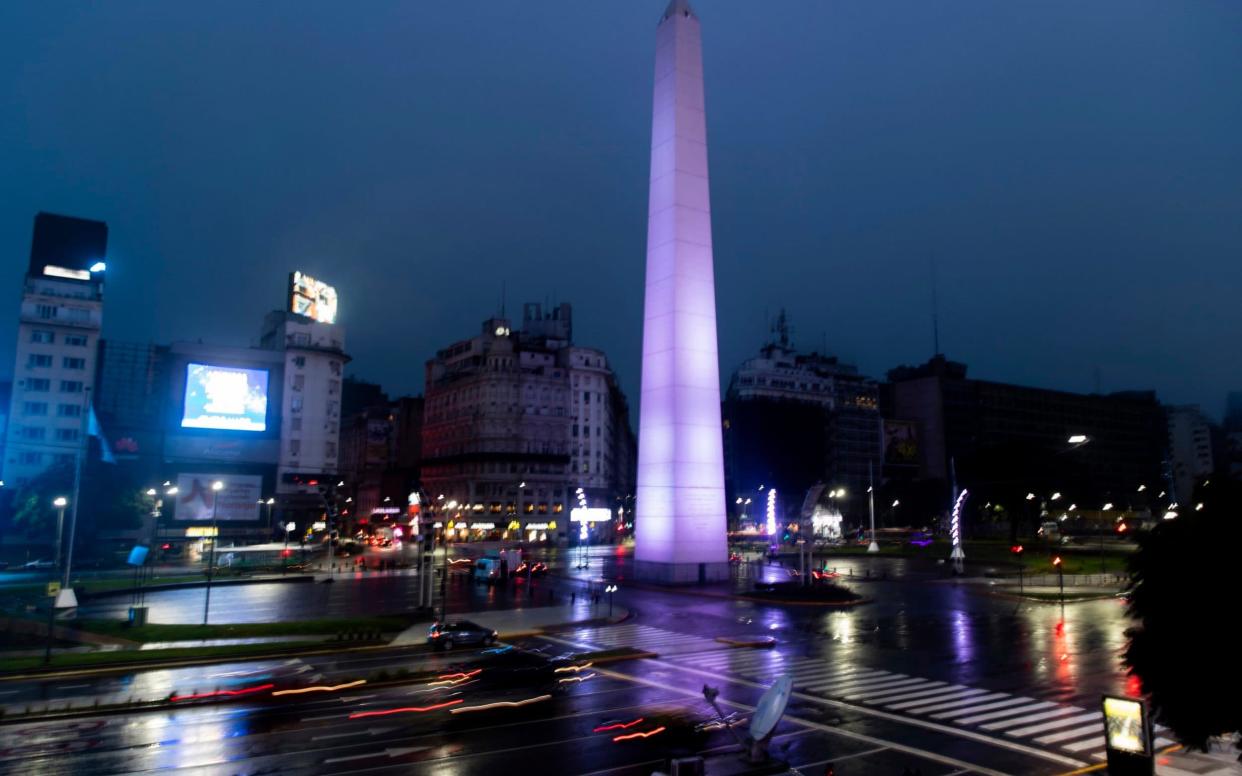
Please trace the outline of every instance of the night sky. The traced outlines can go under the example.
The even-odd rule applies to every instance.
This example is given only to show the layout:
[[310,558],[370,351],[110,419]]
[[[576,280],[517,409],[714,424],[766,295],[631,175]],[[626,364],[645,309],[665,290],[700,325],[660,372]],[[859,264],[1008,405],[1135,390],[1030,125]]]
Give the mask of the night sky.
[[[666,0],[189,3],[0,3],[0,302],[0,376],[11,374],[15,319],[34,213],[44,210],[106,220],[111,227],[105,337],[135,341],[197,339],[240,346],[256,341],[263,313],[281,306],[288,272],[298,267],[338,286],[354,375],[381,382],[392,394],[422,391],[423,362],[439,347],[473,334],[498,309],[503,281],[512,317],[526,300],[573,302],[577,342],[605,348],[637,406],[654,31]],[[872,375],[931,356],[931,266],[938,272],[942,350],[982,378],[1082,391],[1155,388],[1165,402],[1196,402],[1219,417],[1227,389],[1242,389],[1242,2],[1111,0],[966,1],[697,0],[703,23],[722,379],[766,339],[767,319],[786,306],[800,347],[836,353]]]

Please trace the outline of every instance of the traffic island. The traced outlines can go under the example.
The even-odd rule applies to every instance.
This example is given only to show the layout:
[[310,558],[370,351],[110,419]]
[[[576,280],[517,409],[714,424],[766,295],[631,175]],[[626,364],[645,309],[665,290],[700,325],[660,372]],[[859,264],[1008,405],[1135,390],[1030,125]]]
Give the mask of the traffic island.
[[770,603],[801,605],[836,606],[851,606],[866,602],[865,598],[842,586],[830,583],[818,582],[811,585],[803,585],[795,581],[757,584],[751,592],[737,596],[745,600]]

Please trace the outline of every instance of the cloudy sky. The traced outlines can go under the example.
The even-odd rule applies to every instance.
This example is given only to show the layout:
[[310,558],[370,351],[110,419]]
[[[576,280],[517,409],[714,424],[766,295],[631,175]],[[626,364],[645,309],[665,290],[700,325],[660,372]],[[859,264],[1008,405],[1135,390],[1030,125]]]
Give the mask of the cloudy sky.
[[[499,305],[503,283],[512,315],[523,301],[570,301],[575,307],[577,341],[605,348],[637,404],[654,29],[665,0],[535,0],[173,3],[144,2],[0,4],[0,256],[0,296],[15,314],[34,216],[39,209],[102,219],[111,225],[105,337],[138,341],[198,339],[245,346],[256,339],[263,312],[281,306],[288,271],[301,268],[339,286],[352,372],[397,393],[422,391],[422,363],[436,348],[472,334]],[[721,364],[724,374],[764,342],[769,317],[787,307],[800,347],[834,352],[874,376],[931,355],[931,265],[938,275],[942,350],[983,378],[1082,391],[1154,388],[1166,402],[1197,402],[1219,416],[1227,389],[1242,389],[1242,89],[1242,4],[1235,2],[912,0],[697,0],[704,32]],[[0,377],[11,371],[15,316],[0,316]]]

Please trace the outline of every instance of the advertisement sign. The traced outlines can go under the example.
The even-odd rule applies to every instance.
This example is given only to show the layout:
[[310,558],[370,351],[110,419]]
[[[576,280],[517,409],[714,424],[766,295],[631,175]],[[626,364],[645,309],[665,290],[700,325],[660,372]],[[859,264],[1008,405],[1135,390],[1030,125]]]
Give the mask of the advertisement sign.
[[1144,717],[1144,709],[1141,701],[1131,699],[1106,696],[1103,700],[1107,747],[1134,754],[1148,754],[1150,749]]
[[262,432],[266,429],[268,394],[268,370],[250,369],[190,362],[187,366],[183,413],[180,426],[187,428],[250,431]]
[[299,271],[290,274],[290,311],[313,319],[319,322],[330,324],[334,323],[337,315],[337,293],[335,288]]
[[914,466],[918,464],[917,426],[916,422],[897,420],[883,420],[884,438],[884,464],[889,465],[901,465]]
[[609,522],[612,518],[612,512],[607,508],[592,508],[578,507],[571,510],[570,521],[576,523],[590,523]]
[[[178,474],[174,519],[181,522],[211,523],[214,503],[216,521],[254,521],[260,518],[260,506],[257,502],[262,498],[262,477],[257,475],[191,474]],[[219,493],[212,490],[211,484],[218,480],[226,485]]]

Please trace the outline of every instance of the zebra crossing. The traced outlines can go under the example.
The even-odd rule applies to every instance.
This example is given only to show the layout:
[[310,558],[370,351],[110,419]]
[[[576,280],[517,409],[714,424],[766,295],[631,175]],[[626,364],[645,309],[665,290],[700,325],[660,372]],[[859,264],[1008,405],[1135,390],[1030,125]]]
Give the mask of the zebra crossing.
[[707,638],[679,633],[647,625],[624,624],[612,626],[580,628],[557,634],[561,638],[567,639],[594,648],[606,648],[629,647],[651,651],[662,656],[724,649],[725,645]]
[[[1046,749],[1059,749],[1074,756],[1103,759],[1105,746],[1102,712],[1067,704],[869,668],[863,665],[830,662],[824,659],[782,655],[775,651],[730,651],[674,657],[669,662],[703,671],[737,677],[766,684],[781,673],[792,676],[795,692],[822,698],[847,701],[964,728],[995,737],[1011,739]],[[1166,728],[1155,727],[1157,748],[1175,743],[1162,735]]]

